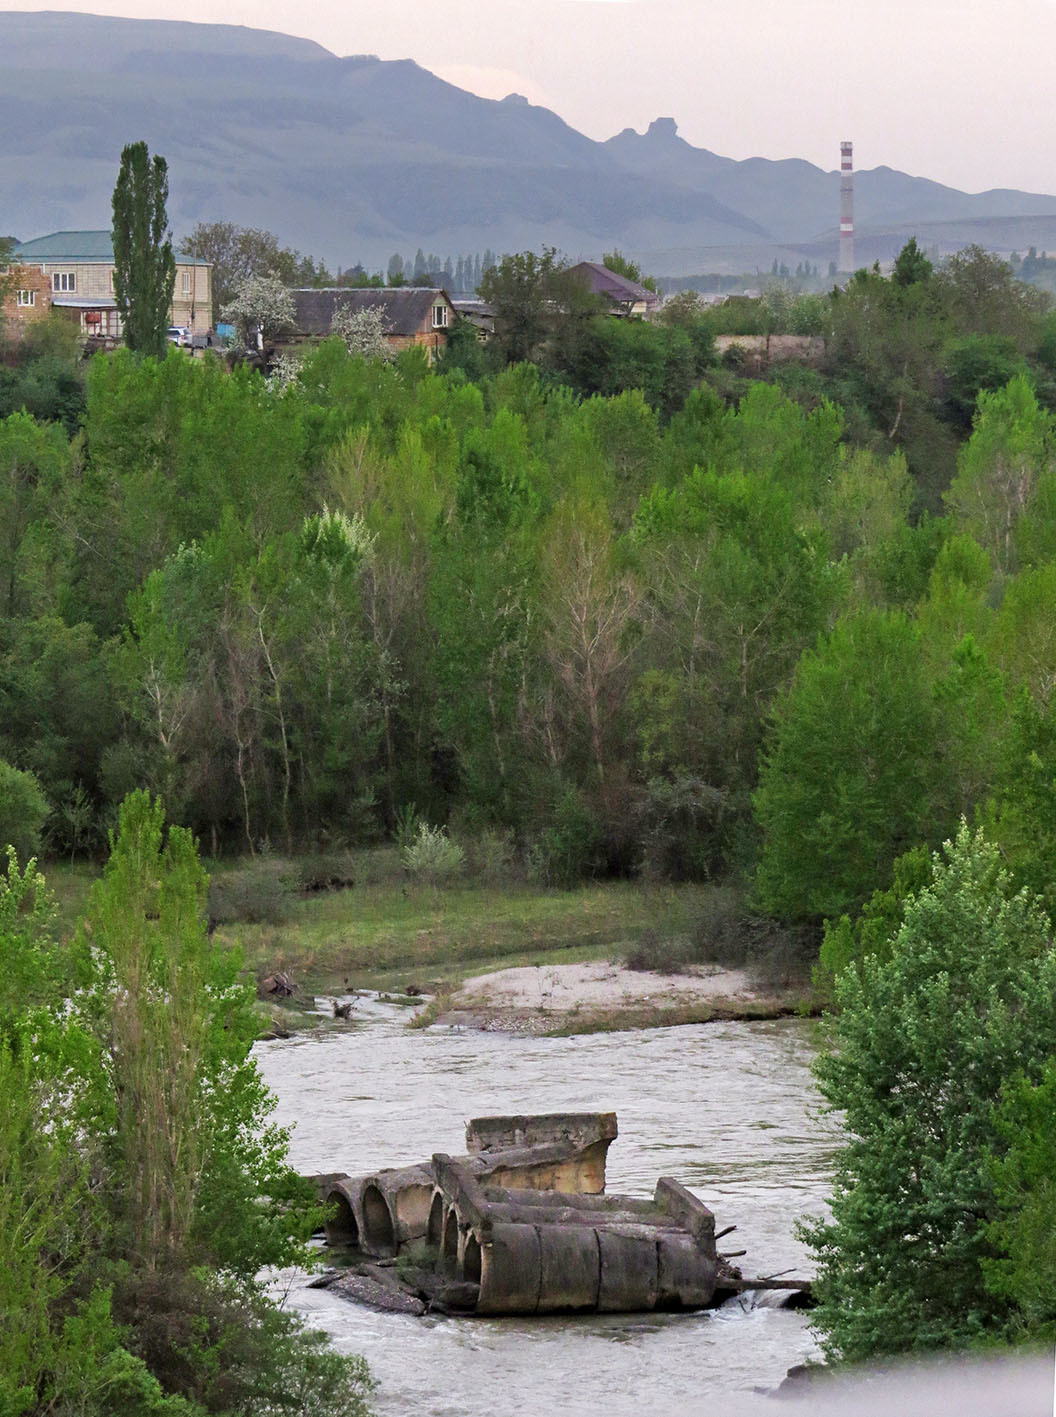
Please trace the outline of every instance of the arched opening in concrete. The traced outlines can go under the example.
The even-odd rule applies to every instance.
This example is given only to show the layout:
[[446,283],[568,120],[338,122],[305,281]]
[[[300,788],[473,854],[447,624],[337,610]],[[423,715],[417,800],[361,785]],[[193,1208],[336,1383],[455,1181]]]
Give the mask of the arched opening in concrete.
[[374,1253],[381,1256],[388,1256],[395,1253],[395,1232],[392,1216],[387,1203],[380,1189],[375,1185],[368,1185],[363,1191],[362,1202],[365,1246]]
[[444,1220],[444,1197],[439,1191],[434,1194],[429,1213],[427,1228],[427,1243],[434,1251],[439,1252],[442,1243]]
[[480,1244],[473,1232],[468,1233],[465,1244],[463,1263],[463,1278],[468,1282],[480,1284],[482,1269]]
[[444,1226],[440,1257],[442,1266],[448,1273],[453,1274],[457,1272],[458,1255],[458,1216],[453,1206],[448,1213]]
[[352,1204],[346,1195],[340,1191],[334,1191],[329,1195],[327,1203],[331,1213],[326,1223],[326,1232],[328,1243],[336,1245],[359,1247],[359,1227]]

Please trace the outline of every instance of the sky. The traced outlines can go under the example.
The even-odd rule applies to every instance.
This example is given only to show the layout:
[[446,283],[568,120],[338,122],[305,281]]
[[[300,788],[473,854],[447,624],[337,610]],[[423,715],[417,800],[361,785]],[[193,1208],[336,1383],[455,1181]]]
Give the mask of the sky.
[[[602,140],[629,126],[642,132],[656,116],[674,117],[685,140],[728,157],[803,157],[829,170],[839,166],[839,140],[852,139],[857,169],[886,165],[969,191],[1001,186],[1056,194],[1056,151],[1049,129],[1056,50],[1056,0],[319,0],[296,6],[277,0],[76,0],[60,8],[123,16],[237,24],[310,38],[338,55],[373,53],[385,59],[410,58],[453,83],[493,99],[514,91],[550,108],[587,135]],[[3,10],[39,10],[31,0],[0,1]]]

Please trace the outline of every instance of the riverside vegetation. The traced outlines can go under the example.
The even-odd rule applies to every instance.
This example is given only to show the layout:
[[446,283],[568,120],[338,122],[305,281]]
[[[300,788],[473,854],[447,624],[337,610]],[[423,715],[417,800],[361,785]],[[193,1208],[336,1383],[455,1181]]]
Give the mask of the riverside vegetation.
[[[619,882],[609,898],[644,928],[643,889],[736,888],[752,918],[795,930],[816,963],[817,998],[834,1004],[836,1049],[822,1082],[853,1128],[831,1228],[813,1234],[823,1268],[821,1317],[834,1356],[1044,1332],[1052,1324],[1051,1141],[1043,1124],[1056,1051],[1042,998],[1055,905],[1056,647],[1056,324],[999,260],[971,250],[936,271],[911,242],[888,277],[864,271],[833,296],[760,303],[759,320],[825,334],[825,361],[750,379],[737,357],[709,366],[709,317],[680,298],[659,327],[616,322],[548,299],[554,260],[506,258],[489,273],[508,331],[488,350],[463,330],[437,369],[412,353],[391,362],[353,358],[341,340],[323,341],[282,381],[173,352],[160,361],[119,352],[73,367],[58,335],[42,333],[1,379],[0,494],[4,573],[0,587],[0,837],[69,858],[98,856],[127,792],[146,783],[214,858],[364,851],[397,837],[419,851],[407,917],[427,898],[471,910],[458,878],[498,858],[529,876],[533,911],[590,882]],[[931,1081],[934,1148],[911,1163],[935,1204],[926,1216],[899,1202],[907,1077]],[[884,1279],[861,1263],[883,1240],[918,1258]],[[953,1322],[941,1274],[956,1261],[968,1318]],[[986,1088],[953,1112],[944,1102],[953,1073]],[[845,1320],[870,1282],[875,1322]],[[951,989],[957,1027],[928,1030]],[[480,918],[469,913],[456,948],[472,952]],[[884,1030],[896,1002],[908,1024],[900,1041]],[[313,902],[321,956],[328,908]],[[976,946],[964,921],[992,921]],[[1015,1029],[993,1002],[1014,997]]]

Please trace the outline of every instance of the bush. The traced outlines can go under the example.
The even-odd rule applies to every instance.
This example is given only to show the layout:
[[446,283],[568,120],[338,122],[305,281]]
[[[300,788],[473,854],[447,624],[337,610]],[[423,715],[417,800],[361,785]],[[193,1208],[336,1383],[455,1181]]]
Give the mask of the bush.
[[9,845],[14,847],[23,864],[39,853],[41,832],[48,813],[48,804],[38,781],[32,773],[21,771],[0,759],[0,852]]
[[413,839],[400,848],[400,854],[405,870],[413,879],[436,887],[450,880],[462,869],[464,862],[464,853],[460,845],[450,840],[443,828],[434,828],[420,821]]
[[672,937],[662,938],[652,929],[645,931],[638,942],[629,950],[624,959],[624,964],[627,969],[638,972],[653,972],[663,974],[681,974],[696,962],[692,942],[684,937]]
[[551,823],[542,830],[529,849],[529,877],[535,882],[552,887],[569,888],[598,875],[603,867],[604,836],[600,824],[585,806],[579,793],[574,788],[568,788],[559,799]]
[[463,839],[467,872],[475,880],[486,887],[509,883],[514,879],[517,873],[517,856],[513,831],[487,828]]
[[299,889],[306,894],[351,888],[355,883],[356,871],[351,855],[339,852],[315,854],[299,859],[296,865]]
[[289,919],[292,903],[290,868],[288,863],[263,855],[240,867],[214,876],[210,883],[208,898],[209,919],[216,924],[244,923],[257,924],[283,924]]

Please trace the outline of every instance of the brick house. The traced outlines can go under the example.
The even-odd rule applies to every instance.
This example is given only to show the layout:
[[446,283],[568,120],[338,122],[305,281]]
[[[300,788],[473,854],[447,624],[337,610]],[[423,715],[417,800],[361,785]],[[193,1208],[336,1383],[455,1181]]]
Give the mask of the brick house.
[[32,323],[47,316],[50,312],[51,284],[46,274],[35,266],[11,265],[3,279],[2,328],[6,337],[19,340]]
[[295,309],[295,341],[330,335],[335,314],[340,307],[355,310],[379,309],[384,317],[386,342],[394,352],[416,346],[425,348],[431,362],[446,345],[448,332],[454,323],[455,311],[452,301],[442,288],[409,287],[351,289],[347,288],[297,289],[292,291]]
[[[31,306],[19,307],[20,295],[16,292],[14,311],[32,309],[37,319],[57,309],[78,324],[82,333],[117,340],[121,332],[113,286],[114,260],[111,233],[107,231],[62,231],[17,245],[13,253],[19,272],[36,271],[33,283],[24,287],[19,276],[19,291],[37,295]],[[175,285],[168,323],[187,328],[194,334],[204,334],[212,326],[211,264],[196,258],[177,256]],[[8,318],[8,305],[5,301],[5,323]]]

